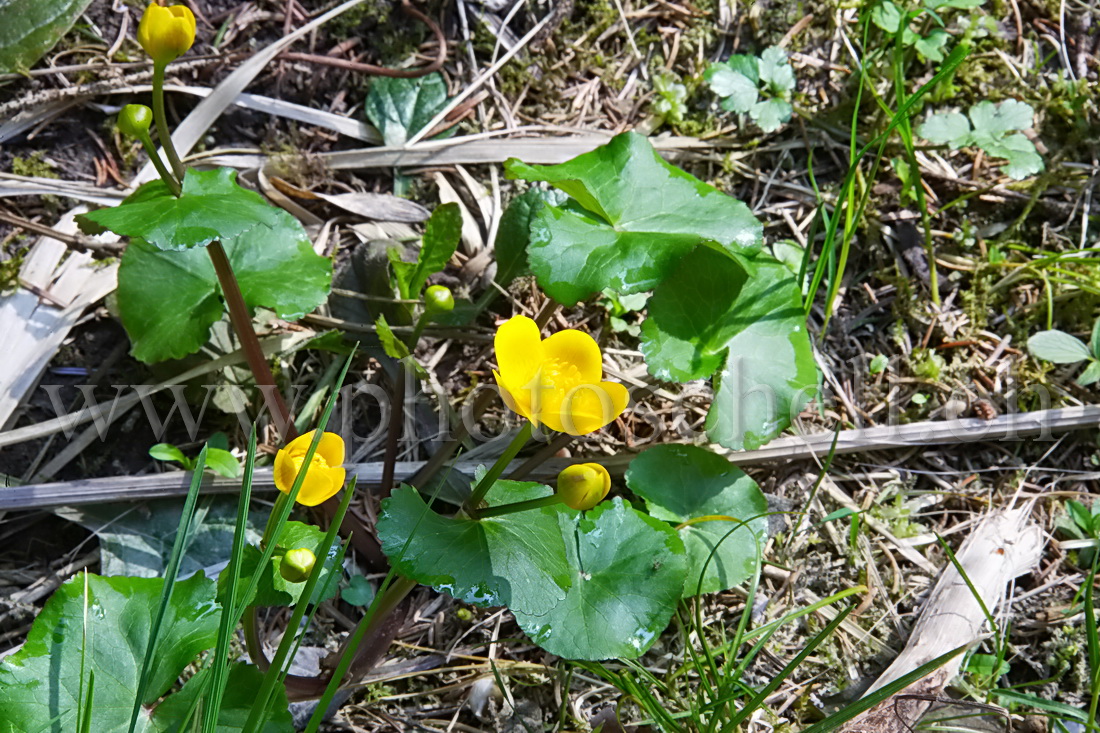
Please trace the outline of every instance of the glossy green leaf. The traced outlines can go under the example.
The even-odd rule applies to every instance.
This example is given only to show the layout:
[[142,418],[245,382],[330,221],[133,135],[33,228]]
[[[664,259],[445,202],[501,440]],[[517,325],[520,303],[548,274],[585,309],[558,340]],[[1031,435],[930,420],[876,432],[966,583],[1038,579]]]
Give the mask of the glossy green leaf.
[[[201,248],[178,252],[161,251],[139,239],[134,239],[126,249],[119,268],[118,302],[122,321],[133,343],[132,354],[145,363],[183,357],[195,352],[207,342],[211,326],[224,315],[217,280],[208,252]],[[273,308],[280,318],[294,320],[311,311],[326,299],[331,286],[332,261],[316,254],[300,222],[285,211],[271,209],[275,214],[276,226],[253,229],[223,244],[247,305]]]
[[1061,364],[1074,363],[1089,359],[1092,355],[1088,347],[1079,339],[1069,334],[1059,330],[1048,330],[1036,333],[1028,339],[1027,346],[1032,355],[1040,359]]
[[565,597],[560,602],[532,610],[512,609],[518,624],[538,645],[554,654],[571,659],[599,660],[613,658],[636,658],[647,650],[667,626],[682,592],[687,565],[683,543],[675,531],[666,524],[633,509],[617,497],[612,502],[604,502],[583,515],[572,511],[558,511],[559,533],[566,551],[571,577]]
[[191,461],[185,455],[177,446],[166,443],[160,443],[153,446],[149,449],[149,455],[156,460],[177,462],[187,467]]
[[405,79],[380,76],[373,79],[364,105],[367,117],[379,130],[386,146],[400,146],[424,127],[447,104],[447,90],[442,75],[437,72],[420,77]]
[[[81,573],[58,589],[36,619],[22,649],[0,662],[0,733],[24,733],[28,731],[75,731],[81,671],[85,605],[85,574]],[[127,733],[138,684],[138,679],[153,616],[160,603],[164,579],[87,576],[87,642],[84,652],[84,672],[96,675],[91,730],[101,733]],[[138,733],[165,730],[152,716],[151,707],[175,682],[185,667],[216,642],[218,608],[214,598],[214,583],[200,574],[177,584],[159,631],[157,662],[149,679],[137,725]]]
[[0,73],[22,72],[28,70],[59,41],[90,4],[90,0],[0,0]]
[[220,168],[209,171],[189,170],[185,174],[181,197],[174,197],[162,182],[156,181],[145,185],[119,206],[91,211],[81,217],[123,236],[142,239],[161,250],[184,250],[207,244],[215,240],[229,241],[254,228],[276,228],[284,225],[279,215],[281,210],[271,206],[259,195],[236,184],[236,171],[228,168]]
[[430,276],[443,270],[456,250],[461,236],[462,221],[461,212],[457,204],[447,203],[436,207],[428,220],[416,263],[407,263],[400,260],[398,249],[389,250],[401,298],[412,299],[419,298],[422,289]]
[[[573,574],[567,563],[566,552],[557,518],[563,507],[549,507],[478,520],[442,516],[433,511],[413,487],[402,486],[383,502],[377,528],[384,552],[398,572],[467,603],[485,606],[505,605],[517,612],[541,613],[563,600]],[[488,495],[490,504],[520,501],[553,493],[549,487],[534,483],[498,481]]]
[[747,206],[664,161],[645,138],[635,133],[622,133],[595,150],[558,165],[538,166],[511,159],[505,164],[509,178],[548,182],[571,196],[574,200],[562,206],[544,205],[532,223],[528,260],[543,289],[561,304],[571,305],[607,288],[623,294],[649,290],[668,275],[685,255],[702,242],[712,241],[731,252],[749,253],[761,249],[762,228]]
[[497,263],[496,282],[505,287],[517,277],[528,272],[527,250],[529,245],[531,226],[537,214],[545,204],[560,205],[567,199],[561,192],[532,188],[510,202],[501,219],[494,245],[495,254]]
[[[682,526],[678,530],[687,552],[688,566],[683,592],[684,597],[725,590],[743,582],[755,572],[760,552],[758,542],[765,540],[767,525],[763,515],[767,510],[767,501],[755,482],[742,471],[721,456],[696,446],[667,444],[655,446],[636,456],[631,462],[625,478],[629,488],[645,500],[650,516]],[[744,526],[733,520],[745,521]]]
[[[255,695],[259,690],[263,675],[255,666],[237,662],[229,668],[225,692],[221,700],[221,706],[215,733],[237,733],[243,730],[255,701]],[[195,698],[200,692],[209,673],[209,669],[204,669],[188,680],[178,693],[171,695],[158,705],[154,713],[154,724],[158,732],[169,733],[178,733],[178,724],[190,710]],[[263,733],[288,733],[294,729],[284,686],[276,686],[275,698],[271,705],[266,723],[259,730]]]
[[[295,521],[288,521],[283,526],[276,541],[277,546],[270,563],[263,569],[254,596],[246,600],[249,605],[268,606],[294,605],[300,600],[307,581],[292,582],[281,576],[280,567],[287,549],[307,548],[316,555],[326,534],[314,526]],[[238,581],[236,605],[240,605],[245,602],[244,594],[256,571],[263,553],[254,545],[246,545],[242,559],[240,577]],[[317,592],[328,590],[324,597],[314,597],[310,601],[317,602],[331,598],[336,594],[337,582],[328,583],[331,574],[343,572],[336,562],[340,547],[334,543],[325,561],[325,567],[317,586]],[[227,592],[228,574],[222,574],[218,580],[218,595],[220,601]]]
[[240,461],[229,451],[216,448],[208,448],[206,460],[206,468],[226,478],[236,478],[241,475],[242,469]]
[[715,396],[707,418],[707,431],[711,439],[733,449],[753,449],[777,436],[815,392],[818,378],[795,275],[779,261],[763,253],[750,260],[733,257],[709,247],[700,247],[684,260],[674,274],[658,286],[648,303],[649,317],[643,324],[641,348],[650,372],[662,380],[686,382],[715,374]]

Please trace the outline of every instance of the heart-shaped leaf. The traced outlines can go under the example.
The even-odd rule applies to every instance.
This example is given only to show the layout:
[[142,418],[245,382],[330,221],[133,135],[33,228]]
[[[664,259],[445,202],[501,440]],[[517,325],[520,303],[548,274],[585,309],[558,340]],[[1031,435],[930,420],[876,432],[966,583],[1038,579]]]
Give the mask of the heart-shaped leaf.
[[756,483],[742,471],[721,456],[696,446],[669,444],[652,447],[633,459],[625,477],[630,489],[645,500],[650,516],[676,524],[687,551],[688,567],[683,593],[684,597],[725,590],[743,582],[755,572],[759,556],[759,544],[765,537],[767,502]]
[[[127,733],[153,617],[160,605],[164,582],[162,578],[103,577],[81,573],[58,589],[36,619],[22,649],[0,662],[0,729],[6,731],[76,731],[81,687],[93,672],[95,687],[90,730],[100,733]],[[173,685],[186,666],[216,642],[219,610],[214,598],[214,583],[200,573],[176,584],[159,631],[156,664],[152,667],[136,728],[141,733],[166,729],[151,719],[150,707]],[[87,636],[84,644],[85,590],[87,580]]]
[[[222,318],[223,306],[218,294],[218,281],[208,253],[202,247],[174,253],[159,250],[140,239],[133,239],[123,255],[118,274],[118,302],[122,321],[133,343],[132,354],[147,363],[182,357],[195,352],[206,343],[212,325]],[[282,319],[297,319],[325,301],[331,286],[332,261],[316,254],[300,221],[284,211],[267,207],[274,215],[274,226],[254,228],[232,239],[224,240],[223,244],[247,305],[273,308]]]
[[638,657],[648,649],[668,624],[682,592],[687,565],[684,547],[678,535],[666,524],[633,509],[617,497],[613,501],[602,503],[585,514],[571,511],[558,511],[559,532],[567,554],[571,579],[564,599],[552,606],[544,606],[533,611],[513,609],[518,625],[539,645],[552,653],[566,658],[592,660]]
[[[402,486],[383,502],[377,526],[383,549],[396,571],[465,602],[483,606],[507,606],[516,612],[541,613],[563,600],[573,574],[566,558],[566,548],[557,524],[561,507],[549,507],[478,520],[444,517],[433,511],[413,487]],[[548,495],[553,491],[545,485],[523,482],[498,481],[488,494],[491,504],[515,502]]]
[[0,73],[25,72],[57,43],[90,4],[90,0],[0,0]]
[[641,348],[650,372],[661,379],[685,382],[715,374],[716,393],[706,421],[709,438],[733,449],[754,449],[778,435],[813,394],[818,378],[795,275],[784,264],[763,253],[751,260],[736,258],[710,247],[701,247],[684,258],[676,272],[657,287],[648,303],[649,317],[643,324]]
[[556,300],[568,306],[607,288],[623,294],[650,290],[674,269],[681,258],[702,242],[714,242],[731,252],[752,253],[761,247],[762,227],[747,206],[664,161],[642,135],[622,132],[605,145],[562,164],[549,166],[529,165],[512,158],[504,164],[509,178],[548,182],[571,196],[574,200],[562,206],[544,205],[532,224],[528,259],[541,287]]
[[268,204],[261,196],[236,184],[236,171],[227,167],[208,171],[188,169],[184,177],[181,194],[177,199],[161,180],[145,184],[119,206],[92,211],[80,217],[122,236],[143,239],[158,249],[178,251],[204,245],[216,240],[230,240],[256,227],[280,227],[280,210]]

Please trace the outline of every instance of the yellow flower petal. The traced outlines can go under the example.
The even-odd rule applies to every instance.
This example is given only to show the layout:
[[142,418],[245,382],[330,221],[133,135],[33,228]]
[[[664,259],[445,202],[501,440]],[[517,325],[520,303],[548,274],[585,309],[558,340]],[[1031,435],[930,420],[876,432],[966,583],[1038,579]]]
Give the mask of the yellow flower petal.
[[517,387],[527,386],[536,375],[543,362],[543,350],[538,326],[533,320],[525,316],[515,316],[500,326],[494,340],[494,344],[499,371],[508,385],[513,385]]
[[601,382],[597,384],[584,384],[576,387],[562,399],[559,411],[561,423],[561,431],[574,435],[583,435],[596,431],[610,423],[624,411],[629,399],[629,393],[623,385],[611,382]]
[[543,355],[546,360],[575,367],[578,381],[584,383],[598,383],[602,378],[603,370],[601,352],[595,340],[589,334],[573,329],[567,329],[551,335],[543,343]]
[[308,471],[296,501],[304,506],[315,506],[327,500],[336,494],[343,485],[346,473],[344,468],[319,467],[313,464]]
[[501,390],[501,396],[506,406],[511,410],[538,424],[538,420],[531,407],[531,391],[520,386],[507,384],[498,370],[493,370],[494,376]]
[[[343,464],[345,460],[345,445],[343,440],[338,434],[330,432],[324,432],[320,440],[315,454],[321,456],[329,466],[339,466]],[[312,430],[309,434],[312,440]],[[306,449],[308,449],[308,440],[306,444]]]

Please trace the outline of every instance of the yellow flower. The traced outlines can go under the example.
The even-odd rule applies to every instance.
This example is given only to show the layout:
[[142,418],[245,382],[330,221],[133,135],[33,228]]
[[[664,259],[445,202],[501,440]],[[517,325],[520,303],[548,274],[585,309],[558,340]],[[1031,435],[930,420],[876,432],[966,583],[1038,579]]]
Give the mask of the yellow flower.
[[[345,470],[342,466],[345,455],[345,446],[341,436],[326,431],[321,438],[307,470],[305,478],[296,500],[306,506],[315,506],[334,496],[344,484]],[[278,489],[285,494],[289,494],[303,465],[315,431],[311,431],[293,440],[277,453],[274,466],[274,480]]]
[[495,336],[495,349],[499,370],[494,373],[508,407],[536,424],[543,424],[552,430],[578,436],[594,432],[614,420],[628,405],[628,392],[622,384],[602,381],[602,356],[599,348],[590,335],[569,328],[542,340],[535,321],[524,316],[516,316],[502,325]]
[[611,486],[611,480],[608,471],[601,464],[589,463],[569,466],[559,473],[557,481],[557,494],[563,503],[576,510],[585,511],[595,506],[607,496]]
[[153,2],[146,9],[139,24],[136,39],[156,64],[163,65],[172,61],[187,51],[194,43],[196,28],[195,16],[188,7],[181,5],[163,7]]

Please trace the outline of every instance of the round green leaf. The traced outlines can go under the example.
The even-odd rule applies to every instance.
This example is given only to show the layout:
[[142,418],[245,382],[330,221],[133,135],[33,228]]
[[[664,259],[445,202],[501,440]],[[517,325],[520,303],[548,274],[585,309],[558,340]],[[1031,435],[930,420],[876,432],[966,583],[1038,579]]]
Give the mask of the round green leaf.
[[715,374],[715,396],[706,422],[710,439],[733,449],[753,449],[777,436],[816,391],[818,378],[796,278],[784,264],[763,253],[751,260],[736,258],[709,247],[700,247],[684,259],[674,274],[661,283],[648,303],[649,317],[643,324],[641,348],[650,372],[660,379],[685,382]]
[[[159,607],[164,583],[162,578],[103,577],[81,573],[58,589],[36,619],[22,649],[0,662],[0,731],[76,730],[82,668],[87,685],[89,671],[95,674],[95,691],[90,730],[100,733],[125,733],[128,728],[153,617]],[[177,583],[159,631],[155,664],[151,670],[136,730],[142,733],[164,729],[151,720],[150,707],[174,684],[184,668],[216,643],[219,611],[214,599],[214,583],[200,573]],[[88,591],[87,642],[83,644],[86,578]],[[53,729],[46,724],[56,719]]]
[[[403,485],[383,501],[377,527],[383,550],[397,571],[419,582],[451,595],[464,602],[484,606],[507,606],[517,612],[540,613],[561,602],[574,574],[568,564],[565,544],[558,526],[559,507],[550,507],[478,520],[444,517],[434,512],[414,488]],[[489,493],[490,503],[506,503],[549,495],[553,490],[544,485],[521,482],[498,481]]]
[[512,158],[505,165],[508,177],[547,182],[574,198],[567,206],[544,205],[532,222],[528,259],[541,287],[556,300],[568,306],[607,288],[624,294],[650,290],[674,269],[679,260],[701,242],[714,242],[728,251],[750,253],[761,249],[763,228],[747,206],[664,161],[645,138],[635,133],[621,133],[605,145],[562,164],[549,166],[528,165]]
[[[161,251],[140,239],[133,239],[123,255],[118,274],[118,300],[121,319],[133,343],[132,354],[141,361],[153,362],[182,357],[195,352],[206,342],[211,326],[222,317],[223,307],[218,291],[218,281],[208,254],[203,247],[173,253]],[[288,320],[300,317],[324,301],[331,286],[332,266],[330,260],[316,254],[300,222],[282,210],[272,209],[276,225],[271,228],[259,227],[223,243],[247,305],[273,308],[280,317]]]
[[224,241],[237,237],[255,227],[277,227],[279,210],[267,203],[261,196],[236,184],[236,171],[229,168],[219,168],[209,171],[188,169],[184,177],[181,194],[177,199],[163,186],[146,188],[142,195],[129,198],[118,206],[90,212],[81,216],[122,236],[143,239],[160,250],[182,250],[204,245],[219,239]]
[[558,511],[558,519],[572,577],[564,599],[557,604],[530,611],[513,609],[518,625],[540,646],[556,655],[573,659],[595,660],[638,657],[648,649],[668,624],[682,592],[687,565],[682,540],[668,525],[631,508],[617,497],[611,502],[605,502],[583,515],[578,512]]
[[682,526],[678,530],[687,551],[688,567],[683,592],[684,597],[725,590],[743,582],[755,572],[759,555],[759,542],[765,538],[767,502],[756,483],[742,471],[721,456],[696,446],[668,444],[652,447],[633,459],[625,476],[628,488],[645,500],[650,516]]

